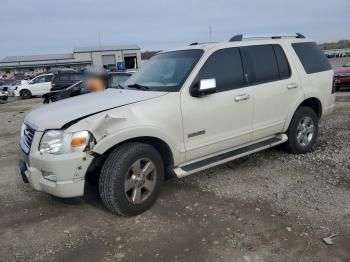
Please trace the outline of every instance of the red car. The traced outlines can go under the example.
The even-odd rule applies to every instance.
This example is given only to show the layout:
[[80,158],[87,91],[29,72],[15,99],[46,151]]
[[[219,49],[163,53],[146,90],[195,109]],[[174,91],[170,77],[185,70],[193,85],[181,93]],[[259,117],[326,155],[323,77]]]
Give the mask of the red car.
[[346,63],[342,68],[336,69],[334,71],[334,76],[336,89],[337,91],[344,87],[346,88],[350,88],[350,62],[348,63]]

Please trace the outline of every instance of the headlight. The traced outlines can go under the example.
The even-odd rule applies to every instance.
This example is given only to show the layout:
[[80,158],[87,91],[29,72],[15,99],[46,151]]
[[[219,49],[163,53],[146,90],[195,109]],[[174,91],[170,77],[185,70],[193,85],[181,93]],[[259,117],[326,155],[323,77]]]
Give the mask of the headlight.
[[62,154],[74,152],[81,152],[91,150],[95,144],[95,140],[93,136],[87,131],[82,131],[71,133],[66,132],[62,130],[50,130],[45,132],[42,138],[39,146],[39,150],[41,153],[58,154]]

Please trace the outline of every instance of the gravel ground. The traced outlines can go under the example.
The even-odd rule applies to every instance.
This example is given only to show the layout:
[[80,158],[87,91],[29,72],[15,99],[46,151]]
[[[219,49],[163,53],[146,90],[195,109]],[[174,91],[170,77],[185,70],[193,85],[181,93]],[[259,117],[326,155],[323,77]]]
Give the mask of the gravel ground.
[[[40,105],[40,99],[21,101],[12,100],[0,106],[0,215],[0,261],[244,261],[350,261],[350,205],[349,201],[350,185],[350,92],[337,93],[336,112],[321,122],[319,140],[313,151],[304,155],[290,155],[278,147],[237,160],[179,180],[175,179],[167,181],[164,186],[160,198],[152,209],[135,218],[122,218],[110,214],[102,206],[95,187],[87,186],[86,196],[81,199],[61,200],[33,190],[21,182],[17,166],[19,155],[18,138],[20,124],[26,112]],[[333,245],[327,245],[322,239],[336,233]]]

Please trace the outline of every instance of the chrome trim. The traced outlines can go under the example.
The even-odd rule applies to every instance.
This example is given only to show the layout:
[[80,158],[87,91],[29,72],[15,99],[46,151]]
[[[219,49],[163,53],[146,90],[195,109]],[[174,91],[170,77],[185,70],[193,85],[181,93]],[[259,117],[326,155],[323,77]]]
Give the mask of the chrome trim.
[[35,133],[35,129],[31,128],[33,127],[26,123],[24,123],[25,127],[24,131],[23,129],[23,134],[21,134],[20,141],[20,145],[21,149],[24,153],[28,155],[34,138]]

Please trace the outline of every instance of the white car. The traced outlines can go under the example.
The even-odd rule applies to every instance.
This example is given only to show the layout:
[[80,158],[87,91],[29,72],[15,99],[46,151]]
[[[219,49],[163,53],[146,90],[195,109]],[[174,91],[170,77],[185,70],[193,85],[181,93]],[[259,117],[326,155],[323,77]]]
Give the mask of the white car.
[[19,97],[19,96],[24,99],[30,98],[33,96],[40,96],[46,93],[50,92],[51,87],[52,87],[51,83],[53,79],[53,74],[43,74],[34,78],[28,82],[20,85],[15,88],[14,92],[13,92],[15,96]]
[[218,43],[195,44],[185,48],[159,53],[151,59],[119,88],[63,100],[34,110],[25,117],[21,133],[20,144],[24,157],[20,164],[22,178],[35,189],[60,197],[78,197],[83,195],[85,181],[89,179],[97,181],[102,202],[113,213],[130,216],[139,214],[150,208],[157,198],[165,175],[174,175],[179,178],[282,143],[289,152],[299,154],[308,152],[317,141],[319,119],[333,111],[335,100],[332,69],[326,57],[315,43],[301,35],[292,36],[245,39],[240,36],[233,37],[229,43]]

